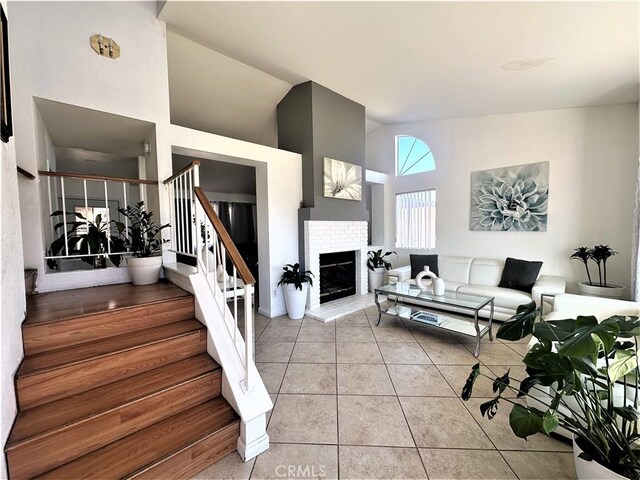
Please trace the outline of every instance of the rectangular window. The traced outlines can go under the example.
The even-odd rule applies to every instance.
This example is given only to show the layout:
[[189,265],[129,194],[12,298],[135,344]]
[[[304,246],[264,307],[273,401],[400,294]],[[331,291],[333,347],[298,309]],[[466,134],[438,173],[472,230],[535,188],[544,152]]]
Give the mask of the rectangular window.
[[435,232],[436,224],[436,190],[429,190],[407,193],[396,194],[396,248],[417,249],[434,249],[436,236]]

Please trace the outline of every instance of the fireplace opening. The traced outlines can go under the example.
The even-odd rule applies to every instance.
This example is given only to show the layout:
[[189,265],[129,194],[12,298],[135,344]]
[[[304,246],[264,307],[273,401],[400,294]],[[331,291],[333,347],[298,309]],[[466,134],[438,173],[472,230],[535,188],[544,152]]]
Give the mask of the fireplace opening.
[[355,251],[348,251],[346,252],[340,252],[320,254],[320,303],[323,303],[356,294],[356,278]]

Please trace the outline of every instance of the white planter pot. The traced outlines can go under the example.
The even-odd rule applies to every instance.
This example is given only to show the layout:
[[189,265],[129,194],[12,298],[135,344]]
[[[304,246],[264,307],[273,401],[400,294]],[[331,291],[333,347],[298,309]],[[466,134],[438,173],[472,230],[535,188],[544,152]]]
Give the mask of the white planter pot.
[[283,285],[284,297],[286,307],[289,318],[296,320],[304,317],[307,299],[307,295],[309,286],[306,282],[302,284],[302,290],[296,289],[294,284],[287,284]]
[[152,257],[141,258],[131,257],[127,258],[127,264],[132,281],[134,285],[145,285],[157,283],[159,279],[159,276],[162,263],[162,256],[154,256]]
[[617,299],[622,298],[625,288],[626,287],[620,285],[610,284],[606,287],[602,287],[595,285],[591,285],[587,282],[579,282],[578,287],[579,290],[582,295],[606,298],[612,298]]
[[626,480],[626,478],[616,473],[600,464],[595,461],[588,461],[578,457],[578,455],[583,452],[573,439],[573,446],[575,465],[577,478],[580,480]]
[[376,288],[380,288],[384,282],[385,267],[378,267],[373,270],[368,269],[368,285],[369,292],[373,293]]

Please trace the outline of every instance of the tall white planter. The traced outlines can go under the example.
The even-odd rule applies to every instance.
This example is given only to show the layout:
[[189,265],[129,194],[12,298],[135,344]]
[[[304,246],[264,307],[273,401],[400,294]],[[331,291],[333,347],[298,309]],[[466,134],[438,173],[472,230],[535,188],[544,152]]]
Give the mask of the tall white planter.
[[375,270],[368,269],[368,274],[369,292],[373,293],[376,288],[380,288],[383,284],[384,280],[385,268],[383,267],[378,267],[373,269]]
[[578,287],[579,290],[582,295],[606,298],[621,299],[625,291],[625,287],[620,285],[610,284],[606,287],[601,287],[597,285],[591,285],[587,282],[579,282]]
[[131,257],[127,258],[127,264],[132,281],[134,285],[147,285],[157,283],[159,279],[159,276],[162,263],[162,256],[153,256],[151,257],[141,258]]
[[284,284],[283,287],[285,304],[289,318],[296,320],[304,317],[307,299],[309,284],[306,282],[302,284],[302,290],[296,289],[295,284]]
[[579,458],[578,456],[582,451],[579,446],[575,443],[575,439],[573,439],[573,448],[577,479],[582,480],[626,480],[626,478],[601,465],[595,461],[589,461]]

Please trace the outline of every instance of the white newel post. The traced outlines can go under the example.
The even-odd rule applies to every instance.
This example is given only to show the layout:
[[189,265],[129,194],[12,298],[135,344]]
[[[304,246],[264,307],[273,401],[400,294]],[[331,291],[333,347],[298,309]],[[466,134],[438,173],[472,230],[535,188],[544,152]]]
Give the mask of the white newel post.
[[255,457],[269,448],[269,437],[266,431],[266,412],[247,422],[243,421],[241,423],[240,436],[237,442],[237,450],[245,462]]

